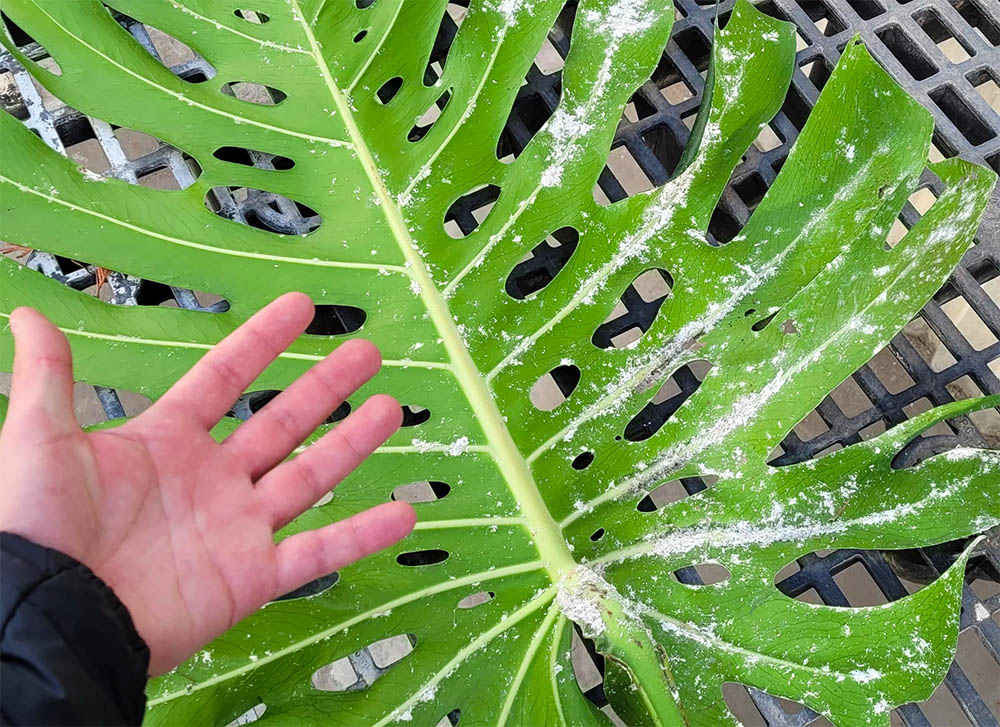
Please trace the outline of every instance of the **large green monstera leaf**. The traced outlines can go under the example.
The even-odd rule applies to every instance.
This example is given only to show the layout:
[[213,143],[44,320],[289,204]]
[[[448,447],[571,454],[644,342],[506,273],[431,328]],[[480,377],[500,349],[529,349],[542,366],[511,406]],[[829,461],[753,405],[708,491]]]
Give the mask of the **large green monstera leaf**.
[[[708,222],[736,163],[783,101],[793,67],[794,31],[740,0],[715,39],[701,111],[674,176],[664,187],[605,206],[592,193],[626,102],[654,68],[669,37],[674,11],[668,0],[580,0],[557,110],[515,160],[497,158],[498,140],[519,87],[564,0],[473,0],[435,84],[423,80],[446,0],[254,0],[262,25],[220,0],[108,0],[108,6],[187,43],[219,70],[216,78],[195,86],[173,75],[126,33],[99,0],[3,0],[3,12],[47,48],[63,72],[55,76],[11,49],[52,93],[86,114],[161,138],[197,159],[203,174],[184,191],[158,191],[84,173],[2,113],[2,239],[164,283],[217,293],[232,304],[227,313],[108,305],[4,259],[0,269],[0,320],[21,303],[40,308],[69,335],[80,380],[159,396],[210,347],[280,292],[302,290],[320,304],[361,307],[368,317],[359,332],[382,347],[386,368],[359,397],[378,390],[430,411],[428,421],[402,430],[337,490],[284,531],[316,527],[387,499],[400,484],[440,481],[435,500],[416,504],[420,524],[403,544],[347,569],[325,592],[270,604],[149,688],[149,724],[225,724],[263,702],[262,723],[344,725],[435,724],[449,713],[462,724],[587,725],[608,722],[580,693],[569,658],[574,624],[607,656],[606,688],[617,713],[633,725],[731,725],[721,686],[733,681],[804,703],[840,725],[886,725],[892,706],[928,696],[946,672],[955,644],[965,559],[914,595],[880,607],[840,609],[794,601],[774,588],[775,574],[796,557],[821,548],[913,548],[978,533],[1000,522],[1000,454],[960,448],[902,470],[890,466],[900,448],[939,420],[999,402],[958,403],[916,418],[868,442],[807,463],[772,468],[767,455],[834,387],[881,348],[940,287],[969,244],[995,178],[990,171],[953,159],[930,166],[947,190],[894,249],[885,247],[886,232],[926,166],[932,119],[882,72],[858,42],[850,42],[789,158],[742,233],[724,247],[706,243]],[[221,218],[205,206],[206,192],[220,186],[267,190],[315,209],[324,224],[306,236],[283,236]],[[637,276],[655,268],[672,287],[649,331],[626,346],[598,347],[592,336]],[[317,670],[375,641],[410,634],[416,648],[364,691],[324,691]],[[712,365],[700,386],[652,437],[624,438],[625,428],[677,370],[698,360]],[[543,289],[515,298],[504,289],[512,269],[550,234],[569,228],[576,244],[567,263]],[[343,339],[305,334],[258,379],[253,390],[282,389]],[[484,187],[500,194],[476,230],[457,240],[444,227],[455,201]],[[579,382],[562,404],[543,412],[529,400],[533,385],[559,367],[579,369]],[[680,477],[710,477],[710,488],[659,509],[636,507],[653,489]],[[278,170],[232,164],[214,156],[221,146],[285,156],[295,168]],[[279,105],[259,105],[221,92],[236,81],[265,84],[288,95]],[[710,586],[680,583],[675,570],[709,562],[725,568],[729,577]],[[10,331],[0,327],[0,369],[12,365]],[[440,116],[410,133],[429,107],[438,105]]]

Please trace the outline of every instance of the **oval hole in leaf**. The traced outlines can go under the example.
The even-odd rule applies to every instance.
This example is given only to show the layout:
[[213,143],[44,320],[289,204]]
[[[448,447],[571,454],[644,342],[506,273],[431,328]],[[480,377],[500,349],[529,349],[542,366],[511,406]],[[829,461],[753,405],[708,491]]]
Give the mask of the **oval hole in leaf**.
[[695,587],[715,585],[728,581],[731,576],[730,570],[720,564],[709,562],[704,562],[676,570],[672,573],[680,583]]
[[418,119],[407,135],[408,142],[417,142],[424,138],[440,117],[450,100],[452,94],[451,90],[447,90],[437,98]]
[[653,512],[662,508],[669,504],[682,500],[705,489],[719,479],[714,476],[704,476],[702,477],[688,477],[677,480],[672,480],[656,487],[641,499],[636,507],[639,512]]
[[[256,414],[280,394],[282,390],[261,390],[253,392],[249,392],[240,397],[227,415],[245,420]],[[338,406],[323,422],[327,424],[333,424],[346,418],[352,409],[351,405],[345,401]]]
[[579,233],[574,227],[565,226],[552,233],[536,246],[513,268],[505,283],[505,292],[514,299],[523,300],[545,288],[565,266],[577,248],[579,241]]
[[359,43],[368,35],[368,31],[369,30],[365,29],[360,31],[354,36],[353,41],[355,43]]
[[194,84],[202,83],[216,76],[216,68],[188,45],[177,38],[147,23],[141,23],[130,17],[121,13],[105,4],[105,8],[116,22],[124,28],[138,45],[167,69],[186,82]]
[[572,467],[577,470],[582,470],[587,468],[594,460],[595,456],[593,452],[585,451],[576,456],[572,462]]
[[412,652],[417,642],[415,634],[402,634],[374,642],[350,655],[337,660],[319,668],[312,674],[311,682],[314,689],[329,692],[360,691],[368,688],[380,677]]
[[590,540],[595,542],[599,540],[604,537],[605,533],[605,528],[601,527],[594,531],[590,536]]
[[365,9],[372,6],[377,0],[355,0],[356,7],[359,9]]
[[[546,35],[525,76],[522,91],[515,98],[498,141],[496,152],[497,159],[505,163],[512,163],[559,108],[562,98],[561,76],[565,63],[563,57],[570,44],[578,3],[570,1],[566,3],[560,12],[550,33]],[[546,90],[544,100],[537,92],[528,92],[528,89],[539,88],[538,76],[549,76],[543,86]]]
[[280,90],[263,84],[245,81],[227,82],[220,88],[220,92],[246,102],[266,106],[278,106],[287,99],[287,94]]
[[470,609],[486,603],[490,601],[495,597],[495,593],[491,591],[480,591],[467,596],[461,599],[456,606],[460,609]]
[[450,555],[447,551],[439,549],[425,549],[427,550],[413,551],[399,554],[396,559],[397,563],[403,566],[410,567],[415,567],[433,565],[441,563],[448,559]]
[[441,76],[456,35],[466,16],[468,3],[448,2],[445,7],[428,62],[424,72],[423,81],[425,86],[430,87],[434,85]]
[[392,501],[400,501],[415,504],[440,500],[447,496],[452,489],[448,484],[438,481],[424,481],[397,486],[389,496]]
[[807,725],[807,727],[832,727],[827,720],[801,704],[787,699],[774,697],[762,691],[734,682],[725,682],[722,686],[722,694],[727,707],[742,726],[766,725],[760,709],[756,706],[755,699],[760,701],[764,708],[787,724]]
[[244,166],[270,170],[285,171],[295,168],[295,162],[287,157],[241,147],[225,146],[215,150],[213,156],[219,160]]
[[501,188],[493,184],[484,184],[476,187],[458,198],[448,209],[444,218],[444,228],[448,235],[455,239],[460,239],[471,234],[483,223],[493,208],[501,193]]
[[767,328],[777,315],[780,309],[777,309],[768,315],[758,320],[752,324],[751,329],[755,332],[759,332]]
[[606,349],[613,347],[622,348],[634,343],[652,326],[664,302],[671,294],[674,283],[672,276],[666,270],[655,268],[643,272],[628,286],[606,319],[595,331],[592,338],[592,343],[599,348]]
[[235,16],[253,24],[265,24],[269,22],[270,18],[267,14],[257,11],[246,9],[238,9],[233,12]]
[[266,703],[260,703],[252,707],[232,721],[227,723],[226,727],[239,727],[256,722],[262,716],[266,710]]
[[402,406],[403,416],[401,427],[407,427],[416,426],[427,422],[430,418],[431,414],[429,410],[423,407],[408,405]]
[[624,438],[629,441],[638,442],[652,437],[698,389],[712,368],[712,364],[706,360],[701,359],[682,366],[669,378],[663,384],[651,400],[627,424],[624,431]]
[[461,709],[453,709],[438,722],[434,727],[457,727],[460,721]]
[[308,597],[318,595],[332,588],[339,580],[339,573],[335,572],[321,577],[310,582],[298,588],[275,599],[277,601],[289,600]]
[[568,399],[580,382],[581,372],[577,366],[570,364],[562,364],[539,378],[532,387],[529,396],[531,403],[538,409],[542,411],[552,411]]
[[337,336],[355,332],[361,329],[367,318],[367,314],[363,309],[353,306],[325,304],[315,305],[315,315],[304,333],[311,335]]
[[286,197],[262,190],[243,187],[213,187],[206,195],[205,201],[206,207],[215,214],[229,220],[269,232],[285,235],[306,235],[312,233],[322,225],[323,221],[317,212],[309,207]]
[[403,79],[397,76],[390,79],[383,83],[376,92],[376,96],[380,103],[384,105],[389,103],[398,93],[403,83]]

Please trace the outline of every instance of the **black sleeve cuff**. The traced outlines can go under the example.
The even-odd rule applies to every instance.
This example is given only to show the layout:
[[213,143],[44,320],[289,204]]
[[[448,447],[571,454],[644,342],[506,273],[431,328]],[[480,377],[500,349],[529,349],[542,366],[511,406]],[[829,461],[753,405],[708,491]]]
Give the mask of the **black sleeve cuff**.
[[149,659],[149,650],[137,631],[126,608],[109,587],[86,566],[63,553],[36,544],[20,536],[0,532],[0,722],[13,725],[140,725],[145,707],[145,689]]

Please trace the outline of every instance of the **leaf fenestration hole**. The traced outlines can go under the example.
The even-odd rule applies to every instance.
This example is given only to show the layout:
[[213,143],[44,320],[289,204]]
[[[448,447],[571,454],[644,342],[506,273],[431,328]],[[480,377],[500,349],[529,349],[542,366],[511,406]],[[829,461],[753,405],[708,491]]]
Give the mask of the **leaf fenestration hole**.
[[391,102],[396,96],[401,88],[404,80],[400,77],[396,76],[383,83],[376,92],[376,96],[379,102],[385,105]]
[[479,591],[463,598],[457,603],[457,608],[465,610],[473,608],[484,604],[490,601],[495,597],[495,593],[491,591]]
[[396,559],[398,564],[407,567],[416,567],[434,565],[444,562],[450,557],[450,552],[439,549],[425,549],[427,550],[413,551],[399,554]]
[[367,313],[363,309],[353,306],[325,304],[317,304],[315,308],[314,318],[306,329],[305,333],[310,335],[337,336],[355,332],[361,329],[367,318]]
[[277,234],[302,236],[315,232],[324,222],[317,212],[306,205],[277,194],[258,189],[242,187],[220,187],[212,188],[206,195],[205,201],[206,207],[216,215],[234,222]]
[[281,171],[291,170],[295,167],[295,163],[291,158],[242,147],[227,146],[216,149],[213,155],[218,160],[250,167]]
[[[544,39],[525,75],[524,82],[513,103],[497,143],[496,156],[503,163],[512,163],[558,109],[562,96],[561,77],[565,63],[564,58],[568,51],[577,10],[577,2],[567,2],[558,15],[553,27]],[[538,79],[543,76],[551,76],[552,80],[539,85]],[[542,95],[532,90],[540,87],[551,90]]]
[[220,88],[220,92],[246,102],[266,106],[278,106],[287,99],[287,94],[281,90],[262,84],[245,81],[227,82]]
[[262,702],[252,707],[224,726],[227,727],[241,727],[255,722],[263,715],[266,710],[266,704]]
[[408,142],[417,142],[423,139],[427,135],[443,113],[448,104],[452,95],[451,90],[446,90],[427,109],[417,120],[408,133],[407,138]]
[[387,671],[413,652],[417,642],[415,634],[401,634],[376,641],[350,655],[341,658],[317,669],[311,676],[311,682],[314,690],[330,692],[360,691],[368,688]]
[[415,504],[440,500],[447,496],[452,489],[448,484],[438,481],[423,481],[397,486],[390,495],[391,501],[400,501]]
[[769,715],[779,715],[789,721],[809,727],[829,727],[830,723],[816,713],[799,703],[787,699],[775,697],[763,691],[735,682],[725,682],[722,686],[722,693],[726,706],[739,723],[748,727],[765,727],[771,719],[765,720],[761,710],[768,710]]
[[581,374],[579,367],[571,364],[562,364],[539,378],[531,388],[529,395],[532,404],[541,411],[552,411],[568,399],[580,382]]
[[604,537],[605,533],[605,528],[601,527],[594,531],[590,536],[590,540],[595,542],[599,540]]
[[443,13],[423,78],[424,85],[429,87],[434,85],[442,76],[444,67],[458,31],[468,13],[468,8],[455,2],[448,2]]
[[322,593],[330,589],[339,582],[339,573],[335,572],[321,577],[306,584],[275,599],[277,601],[289,600],[314,596]]
[[579,233],[574,227],[564,226],[553,232],[537,245],[513,268],[505,283],[505,292],[514,299],[523,300],[537,293],[546,287],[566,265],[578,246],[579,240]]
[[751,329],[755,332],[759,332],[767,328],[781,310],[779,308],[768,315],[752,324]]
[[233,12],[235,16],[253,24],[265,24],[269,22],[270,18],[267,14],[257,11],[246,9],[238,9]]
[[583,470],[590,466],[590,465],[594,460],[595,456],[593,452],[589,451],[585,451],[576,456],[573,460],[571,464],[572,467],[577,470]]
[[355,0],[355,4],[358,9],[365,9],[371,7],[377,0]]
[[359,43],[368,35],[368,31],[369,30],[365,29],[360,31],[354,36],[353,41],[355,43]]
[[444,229],[449,236],[455,239],[460,239],[471,235],[486,219],[493,208],[501,193],[501,188],[494,184],[482,184],[457,198],[446,211],[444,219]]
[[[241,396],[228,414],[228,416],[246,420],[263,409],[283,391],[279,390],[261,390],[259,391],[249,392]],[[349,402],[344,401],[325,419],[324,424],[333,424],[346,418],[350,413],[352,408]]]
[[121,25],[144,50],[168,70],[186,82],[194,84],[202,83],[217,76],[216,68],[188,45],[177,38],[153,26],[138,21],[117,11],[105,4],[105,8],[116,22]]
[[456,708],[452,710],[441,719],[434,727],[456,727],[459,723],[461,714],[461,710]]
[[624,431],[624,438],[629,441],[638,442],[652,437],[700,387],[713,367],[709,361],[702,359],[684,365],[677,369],[671,377],[667,379],[654,396],[627,424]]
[[640,339],[650,328],[658,315],[665,300],[671,296],[674,283],[672,276],[664,269],[654,268],[642,273],[628,286],[606,319],[595,331],[592,337],[592,344],[601,349],[628,347]]
[[718,479],[714,476],[703,476],[701,477],[688,477],[677,480],[672,480],[656,487],[641,499],[637,505],[637,510],[641,512],[654,512],[672,503],[680,501],[707,488]]
[[423,407],[410,405],[404,405],[402,408],[403,414],[402,427],[410,427],[419,425],[425,423],[430,419],[431,413],[428,409]]
[[[729,569],[720,564],[711,562],[704,562],[685,567],[674,571],[673,574],[678,581],[686,585],[694,587],[717,585],[728,581],[731,576]],[[693,578],[694,574],[698,578]]]

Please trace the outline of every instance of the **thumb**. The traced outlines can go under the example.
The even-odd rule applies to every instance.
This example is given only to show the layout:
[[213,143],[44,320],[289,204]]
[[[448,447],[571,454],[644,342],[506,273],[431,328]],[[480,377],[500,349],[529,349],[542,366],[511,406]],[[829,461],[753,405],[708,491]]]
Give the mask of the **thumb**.
[[30,423],[34,426],[44,427],[49,434],[64,434],[76,429],[73,402],[72,356],[66,337],[37,310],[21,307],[10,315],[10,325],[15,341],[15,351],[8,422]]

